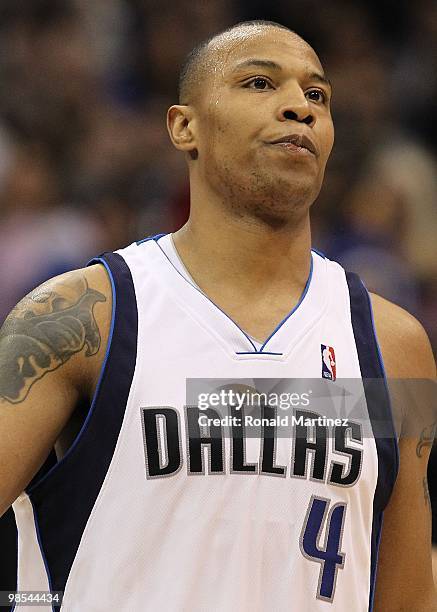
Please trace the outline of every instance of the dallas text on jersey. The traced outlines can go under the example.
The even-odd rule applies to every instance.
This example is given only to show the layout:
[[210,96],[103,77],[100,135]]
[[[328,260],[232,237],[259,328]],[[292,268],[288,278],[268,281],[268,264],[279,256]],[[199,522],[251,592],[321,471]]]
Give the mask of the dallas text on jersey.
[[[182,437],[185,442],[188,475],[203,474],[224,474],[229,473],[260,474],[268,476],[286,476],[288,466],[276,464],[276,443],[279,436],[284,437],[288,435],[291,441],[290,456],[290,477],[309,479],[343,487],[353,486],[359,480],[363,458],[363,424],[345,419],[336,419],[341,422],[329,426],[325,418],[314,412],[301,409],[295,411],[293,427],[281,430],[275,408],[262,406],[261,427],[249,428],[245,426],[246,419],[242,411],[231,408],[229,426],[223,426],[217,412],[210,408],[206,410],[195,406],[185,406],[185,432],[182,431],[179,412],[173,407],[147,407],[141,409],[146,469],[146,478],[151,479],[176,475],[183,465]],[[246,463],[246,444],[255,438],[259,439],[259,462]],[[225,437],[229,437],[231,448],[226,466],[225,453]],[[201,425],[204,417],[210,419],[210,423],[206,428]],[[208,456],[207,462],[203,451],[206,447]],[[307,459],[312,455],[312,466]]]

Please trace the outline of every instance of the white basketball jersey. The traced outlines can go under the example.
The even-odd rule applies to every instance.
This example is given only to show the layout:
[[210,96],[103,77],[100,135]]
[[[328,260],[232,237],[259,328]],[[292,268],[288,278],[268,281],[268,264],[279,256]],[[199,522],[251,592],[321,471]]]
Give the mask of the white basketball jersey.
[[[99,383],[85,423],[69,451],[55,466],[43,468],[13,505],[19,534],[18,589],[64,591],[62,610],[66,612],[214,612],[363,612],[372,609],[382,515],[395,481],[398,466],[397,449],[388,399],[362,384],[364,379],[384,380],[368,294],[358,278],[316,252],[312,252],[311,274],[299,303],[262,344],[257,344],[191,281],[171,251],[170,236],[156,236],[92,261],[106,266],[113,288],[113,314],[109,343]],[[303,391],[286,415],[294,418],[289,435],[279,435],[278,418],[285,414],[279,405],[261,405],[259,435],[251,435],[246,422],[247,409],[231,406],[224,416],[213,399],[234,380],[237,389],[255,389],[270,393],[292,380],[299,381]],[[368,432],[363,423],[331,424],[309,422],[319,415],[320,398],[310,399],[318,380],[330,390],[339,390],[341,380],[357,380],[364,391]],[[387,435],[377,436],[375,423],[389,423]],[[208,406],[201,408],[193,399],[199,389]],[[38,609],[60,610],[56,605]]]

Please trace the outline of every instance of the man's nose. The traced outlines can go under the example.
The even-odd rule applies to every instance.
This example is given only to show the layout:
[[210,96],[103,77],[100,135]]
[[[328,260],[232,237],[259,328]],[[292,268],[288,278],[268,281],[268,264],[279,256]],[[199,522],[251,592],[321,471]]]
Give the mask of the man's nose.
[[293,91],[289,91],[287,97],[278,109],[278,120],[283,121],[293,120],[313,126],[315,122],[315,117],[311,112],[309,103],[303,91],[299,88],[294,88]]

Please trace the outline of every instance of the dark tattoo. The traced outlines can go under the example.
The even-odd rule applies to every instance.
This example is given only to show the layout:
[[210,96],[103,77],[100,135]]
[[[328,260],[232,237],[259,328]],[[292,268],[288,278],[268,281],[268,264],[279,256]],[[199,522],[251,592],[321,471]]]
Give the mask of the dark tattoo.
[[422,430],[419,441],[416,448],[416,453],[417,457],[421,458],[423,449],[427,447],[432,447],[437,431],[437,421],[428,427]]
[[425,504],[429,509],[431,512],[431,502],[428,485],[427,479],[425,476],[423,479],[424,496],[425,500]]
[[96,354],[100,348],[101,336],[93,312],[96,302],[106,302],[105,296],[96,290],[89,288],[86,280],[83,276],[73,290],[67,287],[65,293],[69,297],[64,297],[54,292],[35,291],[22,301],[10,314],[0,331],[0,397],[11,403],[20,403],[26,398],[32,385],[47,373],[55,370],[69,360],[71,356],[86,347],[85,356],[89,357]]

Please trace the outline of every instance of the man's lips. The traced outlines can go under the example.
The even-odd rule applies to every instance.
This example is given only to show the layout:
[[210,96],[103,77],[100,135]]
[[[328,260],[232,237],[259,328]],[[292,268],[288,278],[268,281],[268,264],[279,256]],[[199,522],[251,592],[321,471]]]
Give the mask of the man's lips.
[[268,143],[274,145],[281,145],[292,150],[305,149],[311,153],[315,156],[319,156],[319,152],[317,147],[313,140],[306,135],[294,133],[288,135],[282,136]]

